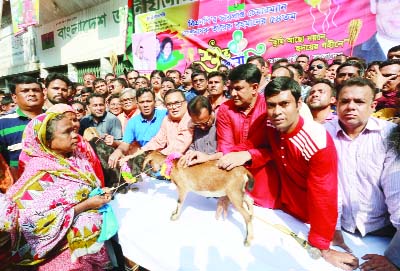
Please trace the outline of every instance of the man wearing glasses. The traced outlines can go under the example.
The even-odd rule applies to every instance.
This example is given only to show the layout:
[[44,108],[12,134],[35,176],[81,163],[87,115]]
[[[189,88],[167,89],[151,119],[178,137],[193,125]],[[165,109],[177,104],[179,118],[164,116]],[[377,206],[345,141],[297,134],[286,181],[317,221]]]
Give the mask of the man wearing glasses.
[[187,104],[184,93],[180,90],[174,89],[169,89],[164,96],[164,102],[168,112],[168,116],[163,121],[161,125],[160,130],[155,137],[152,138],[147,144],[142,147],[144,151],[161,149],[161,154],[168,155],[174,152],[178,152],[182,154],[186,151],[192,142],[193,134],[193,130],[190,126],[191,118],[187,111]]
[[327,72],[328,65],[326,60],[321,58],[314,58],[310,63],[308,72],[308,76],[310,81],[313,82],[317,79],[320,79],[325,78],[326,70]]

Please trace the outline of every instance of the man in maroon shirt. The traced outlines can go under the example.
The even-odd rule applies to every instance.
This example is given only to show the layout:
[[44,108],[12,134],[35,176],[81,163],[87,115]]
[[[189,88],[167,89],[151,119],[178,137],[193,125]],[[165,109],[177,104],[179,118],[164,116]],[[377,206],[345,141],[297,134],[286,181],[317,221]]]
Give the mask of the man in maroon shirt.
[[268,121],[264,127],[266,133],[253,138],[247,142],[248,147],[257,142],[267,139],[271,147],[271,154],[278,167],[281,184],[280,199],[280,209],[311,225],[308,240],[311,245],[321,250],[323,258],[328,262],[344,270],[352,270],[358,267],[358,259],[350,254],[330,249],[330,244],[333,238],[338,215],[337,206],[337,153],[332,139],[323,126],[315,122],[306,120],[300,117],[299,112],[301,105],[301,89],[298,83],[287,77],[278,77],[271,81],[265,89],[265,97],[267,108]]
[[[256,65],[248,63],[240,65],[232,70],[229,74],[231,99],[220,106],[218,111],[216,124],[217,128],[217,149],[218,153],[214,155],[209,155],[198,153],[194,156],[188,157],[187,165],[191,165],[209,160],[219,159],[218,163],[219,167],[229,170],[242,165],[246,166],[254,176],[255,182],[253,190],[248,192],[253,199],[255,204],[261,206],[269,208],[276,208],[278,205],[277,199],[279,188],[279,180],[276,171],[276,166],[272,160],[266,140],[251,148],[243,147],[239,145],[243,143],[253,134],[261,133],[264,128],[262,125],[266,120],[266,107],[263,95],[258,92],[259,84],[261,77],[261,73]],[[227,203],[226,197],[221,199],[221,206],[227,207]],[[217,209],[217,217],[222,209],[222,208]]]

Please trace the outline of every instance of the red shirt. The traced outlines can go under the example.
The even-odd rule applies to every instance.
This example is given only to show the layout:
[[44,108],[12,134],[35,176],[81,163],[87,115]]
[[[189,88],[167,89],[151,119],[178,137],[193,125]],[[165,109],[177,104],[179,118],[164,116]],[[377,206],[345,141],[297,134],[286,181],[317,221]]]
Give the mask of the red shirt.
[[337,192],[338,188],[337,165],[337,155],[334,143],[332,139],[323,126],[313,121],[305,121],[300,117],[299,122],[294,131],[288,134],[279,133],[272,125],[267,122],[267,137],[272,149],[272,154],[278,167],[281,183],[280,201],[281,205],[281,209],[290,214],[307,223],[311,226],[308,238],[310,244],[320,249],[328,249],[334,234],[338,214],[337,209]]
[[253,108],[246,116],[242,111],[237,109],[232,100],[227,101],[219,107],[217,119],[217,150],[225,154],[230,152],[241,151],[247,151],[251,154],[252,160],[251,164],[247,167],[253,175],[255,182],[253,190],[248,192],[254,200],[256,205],[270,208],[274,208],[278,206],[277,200],[279,188],[279,179],[276,170],[275,164],[271,158],[269,146],[265,139],[259,144],[250,148],[243,144],[252,134],[256,134],[265,131],[266,111],[266,104],[263,95],[258,95],[257,99]]

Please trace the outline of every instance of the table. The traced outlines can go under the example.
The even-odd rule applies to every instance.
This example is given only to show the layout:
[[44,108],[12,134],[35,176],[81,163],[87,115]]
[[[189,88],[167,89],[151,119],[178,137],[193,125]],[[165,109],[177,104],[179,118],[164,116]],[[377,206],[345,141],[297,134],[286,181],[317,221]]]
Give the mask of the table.
[[[190,192],[185,201],[180,218],[176,221],[171,221],[170,216],[176,205],[177,194],[174,185],[168,182],[146,178],[143,182],[135,184],[140,190],[117,195],[111,203],[120,225],[119,234],[119,240],[125,257],[152,271],[221,270],[233,271],[238,270],[260,270],[264,271],[275,270],[286,270],[290,271],[309,270],[339,270],[321,259],[313,261],[308,254],[294,239],[256,218],[253,219],[254,239],[250,247],[243,246],[245,226],[242,216],[234,209],[230,208],[227,220],[215,220],[215,212],[217,200],[213,198],[206,198]],[[363,238],[344,233],[345,242],[353,249],[353,253],[359,258],[367,253],[376,253],[382,255],[389,242],[389,238],[381,238],[368,236]],[[310,227],[281,211],[267,209],[254,206],[254,212],[256,216],[273,223],[285,225],[301,237],[306,238]]]

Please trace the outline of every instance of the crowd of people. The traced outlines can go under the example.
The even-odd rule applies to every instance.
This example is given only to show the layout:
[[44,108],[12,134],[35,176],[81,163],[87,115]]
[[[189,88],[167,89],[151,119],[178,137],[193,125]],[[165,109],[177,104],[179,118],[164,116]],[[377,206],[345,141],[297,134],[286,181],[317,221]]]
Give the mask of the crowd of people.
[[[63,74],[51,73],[43,81],[24,75],[17,75],[9,86],[10,94],[2,94],[0,125],[0,146],[4,177],[0,184],[0,222],[1,268],[14,267],[43,270],[96,270],[111,269],[113,264],[107,239],[102,236],[102,210],[112,198],[111,190],[105,187],[102,169],[95,152],[82,136],[86,128],[95,127],[104,142],[115,149],[108,159],[108,167],[115,168],[141,150],[157,150],[166,155],[177,152],[183,155],[186,167],[215,159],[219,167],[228,170],[241,165],[247,167],[255,179],[254,189],[247,192],[258,206],[282,210],[311,225],[307,241],[320,251],[325,261],[344,270],[397,270],[400,266],[400,152],[399,147],[400,97],[400,45],[389,49],[388,60],[366,63],[363,58],[341,55],[330,62],[303,54],[298,56],[294,64],[283,58],[272,64],[260,56],[250,56],[246,63],[230,69],[222,64],[216,71],[208,73],[195,63],[183,70],[153,70],[149,79],[134,69],[118,76],[110,73],[101,79],[90,73],[83,75],[83,84],[73,83]],[[369,235],[385,236],[392,239],[384,255],[366,254],[361,265],[344,241],[343,231],[362,237]],[[226,197],[220,197],[216,211],[218,215],[225,214],[230,202]]]

